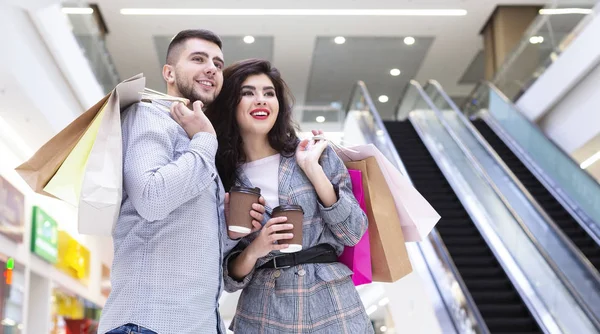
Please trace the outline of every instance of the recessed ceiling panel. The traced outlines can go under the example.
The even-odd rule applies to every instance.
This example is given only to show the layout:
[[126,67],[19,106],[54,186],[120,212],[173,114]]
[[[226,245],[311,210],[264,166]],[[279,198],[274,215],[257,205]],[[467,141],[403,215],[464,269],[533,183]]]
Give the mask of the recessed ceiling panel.
[[[310,105],[331,105],[331,103],[340,103],[345,107],[349,101],[351,90],[356,81],[361,80],[365,82],[378,109],[383,118],[391,119],[396,105],[408,82],[415,77],[425,58],[429,49],[433,42],[434,37],[415,37],[414,45],[408,45],[404,43],[405,36],[391,37],[357,37],[345,36],[345,44],[335,44],[335,36],[317,37],[305,104]],[[390,71],[398,68],[401,72],[399,76],[391,76]],[[387,103],[379,102],[379,97],[383,95],[387,96]]]

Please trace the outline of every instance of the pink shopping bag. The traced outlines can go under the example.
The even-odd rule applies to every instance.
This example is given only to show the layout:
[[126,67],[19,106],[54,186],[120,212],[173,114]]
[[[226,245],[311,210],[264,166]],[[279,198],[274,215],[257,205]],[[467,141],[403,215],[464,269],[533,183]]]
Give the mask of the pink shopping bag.
[[[367,230],[359,242],[359,243],[354,246],[350,247],[347,246],[339,258],[340,262],[349,267],[353,272],[352,279],[356,287],[358,285],[367,284],[372,282],[372,272],[369,234]],[[362,180],[361,170],[348,170],[350,176],[353,189],[353,193],[363,211],[367,210],[366,209]]]

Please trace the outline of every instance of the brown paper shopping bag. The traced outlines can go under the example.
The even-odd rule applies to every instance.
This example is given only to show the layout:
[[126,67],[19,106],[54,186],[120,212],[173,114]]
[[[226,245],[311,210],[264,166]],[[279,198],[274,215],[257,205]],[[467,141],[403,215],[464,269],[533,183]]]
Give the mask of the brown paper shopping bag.
[[54,175],[83,135],[98,113],[102,108],[110,96],[110,93],[81,115],[45,144],[27,161],[16,168],[16,170],[35,192],[49,196],[54,197],[52,194],[46,193],[43,189]]
[[375,157],[370,157],[362,160],[345,162],[346,168],[360,170],[362,173],[363,183],[369,228],[373,281],[384,282],[394,282],[412,272],[412,266],[409,259],[399,218],[391,192]]
[[411,183],[384,155],[374,144],[359,145],[348,147],[344,147],[331,143],[339,157],[344,161],[356,161],[365,159],[371,156],[375,158],[388,186],[391,192],[400,221],[404,237],[406,242],[418,242],[424,240],[441,218],[440,216],[427,200],[417,191]]
[[[104,105],[115,92],[115,90],[113,90],[93,106],[72,122],[40,148],[30,159],[16,168],[16,170],[35,192],[52,197],[56,197],[44,191],[44,188],[56,173],[76,145],[83,136]],[[144,77],[141,73],[135,76],[122,82],[119,85],[138,80]]]

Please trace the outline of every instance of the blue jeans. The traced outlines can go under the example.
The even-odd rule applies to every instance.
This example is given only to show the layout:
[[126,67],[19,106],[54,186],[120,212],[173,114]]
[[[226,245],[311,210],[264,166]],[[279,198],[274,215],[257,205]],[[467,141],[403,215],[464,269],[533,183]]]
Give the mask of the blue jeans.
[[141,326],[136,325],[132,324],[129,324],[122,326],[112,330],[106,333],[107,334],[157,334],[157,333]]

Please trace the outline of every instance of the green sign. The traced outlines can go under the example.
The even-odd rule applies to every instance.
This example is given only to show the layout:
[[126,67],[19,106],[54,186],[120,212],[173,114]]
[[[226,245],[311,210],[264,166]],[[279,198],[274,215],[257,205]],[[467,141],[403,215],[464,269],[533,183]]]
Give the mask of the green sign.
[[53,219],[40,208],[36,206],[33,207],[32,238],[31,251],[51,263],[56,263],[58,254],[58,226],[55,220]]

